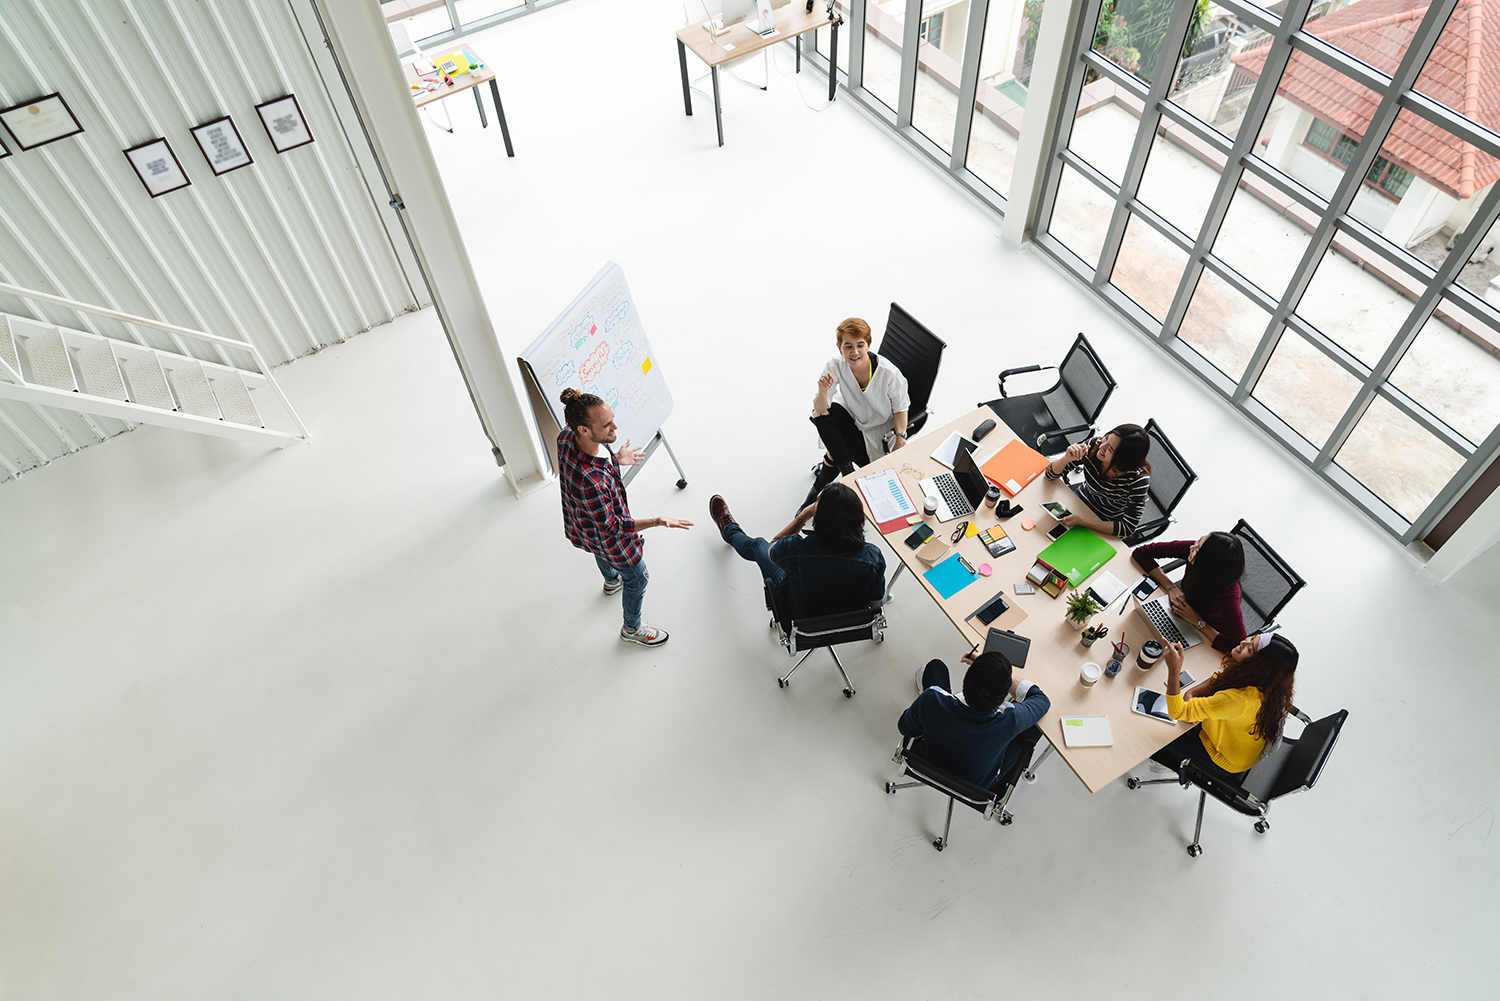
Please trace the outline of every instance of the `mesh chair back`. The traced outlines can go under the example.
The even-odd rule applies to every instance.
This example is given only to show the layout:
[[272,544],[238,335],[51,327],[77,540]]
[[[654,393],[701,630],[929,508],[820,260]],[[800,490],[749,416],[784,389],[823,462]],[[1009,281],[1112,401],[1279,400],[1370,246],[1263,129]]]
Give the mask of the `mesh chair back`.
[[1152,442],[1147,458],[1151,465],[1147,511],[1143,523],[1153,519],[1153,507],[1156,511],[1155,517],[1164,517],[1173,511],[1197,477],[1193,470],[1189,467],[1153,418],[1147,421],[1145,429]]
[[1284,763],[1264,798],[1268,802],[1289,793],[1309,789],[1316,783],[1335,745],[1347,716],[1347,709],[1309,724],[1296,741],[1282,741],[1293,745]]
[[940,768],[914,750],[907,750],[903,757],[905,774],[982,813],[988,810],[997,797],[997,794]]
[[1080,333],[1059,367],[1060,381],[1071,396],[1075,405],[1082,416],[1082,420],[1059,425],[1064,427],[1074,423],[1094,423],[1117,384],[1105,368],[1084,335]]
[[880,357],[886,358],[896,365],[907,379],[910,399],[910,413],[913,417],[925,411],[937,376],[945,343],[897,304],[892,302],[886,329],[877,352]]
[[1229,533],[1239,537],[1243,545],[1245,558],[1245,572],[1241,581],[1242,613],[1246,630],[1253,633],[1271,623],[1286,604],[1306,583],[1295,571],[1291,569],[1245,520],[1241,519]]

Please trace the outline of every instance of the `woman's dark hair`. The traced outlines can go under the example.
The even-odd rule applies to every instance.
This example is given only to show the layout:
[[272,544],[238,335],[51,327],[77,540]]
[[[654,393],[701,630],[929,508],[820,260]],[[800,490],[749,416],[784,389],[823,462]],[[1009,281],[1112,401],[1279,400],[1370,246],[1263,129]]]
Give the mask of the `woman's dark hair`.
[[828,550],[840,553],[856,553],[865,546],[863,509],[857,493],[845,484],[835,482],[825,487],[818,496],[816,510],[813,517],[813,527],[817,544]]
[[1182,578],[1182,591],[1189,605],[1200,612],[1209,607],[1216,596],[1229,584],[1239,581],[1244,572],[1245,564],[1243,545],[1238,537],[1225,532],[1212,532],[1206,537]]
[[962,686],[965,704],[978,712],[992,712],[999,707],[1009,692],[1012,681],[1012,665],[1002,652],[990,651],[979,655],[969,667],[965,675]]
[[576,431],[579,427],[591,427],[591,413],[595,407],[604,405],[604,400],[595,395],[581,392],[570,387],[563,390],[559,397],[564,406],[564,419],[568,427]]
[[[1140,469],[1149,474],[1152,469],[1147,459],[1151,446],[1151,439],[1143,427],[1133,424],[1122,424],[1110,430],[1100,440],[1109,435],[1116,435],[1119,439],[1119,443],[1115,450],[1110,463],[1110,468],[1122,472],[1128,472]],[[1091,453],[1097,463],[1097,443]]]
[[1222,671],[1213,678],[1204,694],[1209,695],[1222,691],[1253,687],[1261,691],[1262,703],[1252,732],[1268,744],[1280,735],[1285,719],[1292,707],[1295,670],[1299,659],[1298,651],[1292,643],[1280,634],[1273,634],[1264,648],[1259,650],[1243,661],[1236,662],[1226,653]]

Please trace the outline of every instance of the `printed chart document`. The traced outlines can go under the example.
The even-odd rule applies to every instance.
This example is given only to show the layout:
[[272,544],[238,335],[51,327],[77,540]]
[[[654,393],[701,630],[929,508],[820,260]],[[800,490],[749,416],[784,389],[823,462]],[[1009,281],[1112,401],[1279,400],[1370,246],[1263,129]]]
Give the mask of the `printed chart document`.
[[1108,715],[1090,715],[1088,716],[1063,716],[1060,720],[1064,742],[1067,747],[1113,746],[1112,735]]
[[917,511],[894,469],[885,469],[855,481],[870,508],[873,519],[877,522],[881,534],[886,534],[907,527],[906,519]]

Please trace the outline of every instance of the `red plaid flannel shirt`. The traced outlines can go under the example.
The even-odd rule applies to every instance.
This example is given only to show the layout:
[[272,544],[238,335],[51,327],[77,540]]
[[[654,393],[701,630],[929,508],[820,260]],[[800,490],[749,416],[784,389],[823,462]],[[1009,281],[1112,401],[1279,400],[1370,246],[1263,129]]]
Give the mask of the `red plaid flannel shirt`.
[[604,455],[591,456],[577,449],[573,429],[563,429],[557,442],[564,528],[567,539],[575,546],[602,558],[615,566],[630,566],[641,560],[643,555],[643,540],[636,531],[635,522],[630,513],[617,459],[605,445]]

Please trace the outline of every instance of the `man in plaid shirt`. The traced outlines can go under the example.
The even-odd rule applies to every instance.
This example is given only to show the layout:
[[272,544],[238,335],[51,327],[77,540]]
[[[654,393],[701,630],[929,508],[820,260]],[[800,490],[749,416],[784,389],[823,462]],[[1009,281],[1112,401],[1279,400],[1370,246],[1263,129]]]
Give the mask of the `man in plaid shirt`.
[[624,591],[621,640],[647,646],[659,646],[669,639],[666,631],[641,623],[641,606],[648,578],[639,531],[653,527],[691,528],[691,521],[663,517],[636,519],[630,513],[619,468],[639,463],[642,453],[627,442],[616,453],[607,447],[618,439],[613,410],[599,397],[569,388],[561,394],[566,425],[557,441],[565,535],[574,546],[593,554],[604,579],[603,593],[611,595]]

